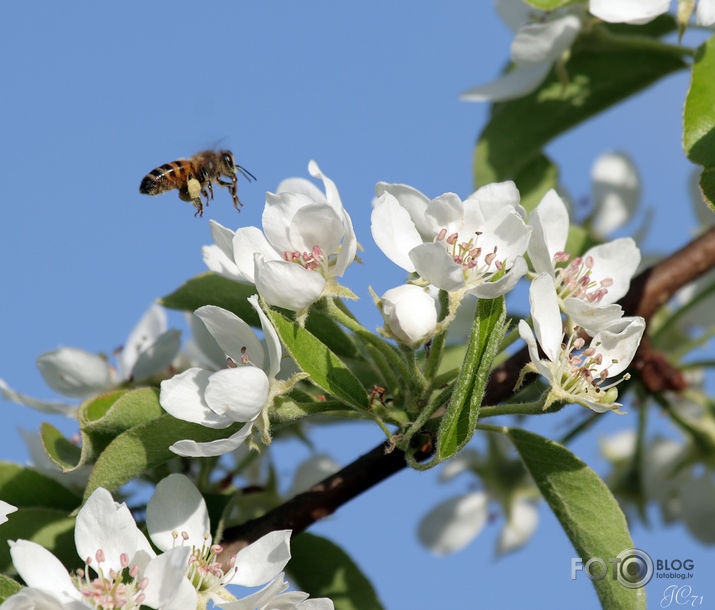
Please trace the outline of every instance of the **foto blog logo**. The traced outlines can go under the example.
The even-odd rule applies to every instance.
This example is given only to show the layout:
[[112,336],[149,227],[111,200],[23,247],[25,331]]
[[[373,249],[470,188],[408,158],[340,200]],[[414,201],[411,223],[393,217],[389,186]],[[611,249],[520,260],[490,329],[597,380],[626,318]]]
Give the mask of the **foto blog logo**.
[[635,589],[643,587],[650,581],[654,573],[654,563],[651,557],[644,551],[634,548],[622,550],[616,557],[605,559],[598,557],[592,557],[584,563],[582,558],[576,557],[571,559],[571,579],[575,581],[578,572],[583,572],[592,580],[599,580],[608,577],[610,570],[611,577],[626,588]]

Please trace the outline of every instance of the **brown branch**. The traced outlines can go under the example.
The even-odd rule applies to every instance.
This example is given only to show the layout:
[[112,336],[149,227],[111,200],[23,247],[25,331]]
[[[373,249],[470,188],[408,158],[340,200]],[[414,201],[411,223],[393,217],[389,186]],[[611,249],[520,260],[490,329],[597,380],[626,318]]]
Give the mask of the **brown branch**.
[[[366,490],[406,467],[405,454],[399,449],[389,450],[388,443],[383,443],[307,491],[294,497],[261,517],[225,530],[221,558],[225,561],[241,549],[268,532],[280,529],[292,529],[295,535],[316,521],[330,514],[342,505]],[[648,320],[656,310],[685,285],[715,266],[715,227],[672,255],[640,274],[633,280],[629,293],[620,301],[626,315],[640,315]],[[497,404],[510,396],[521,369],[529,359],[525,347],[492,371],[483,402],[487,404]],[[426,446],[420,456],[424,460],[431,456],[432,448]],[[658,375],[664,377],[673,372],[658,368]],[[653,353],[652,348],[642,350],[641,358]],[[668,361],[658,359],[658,365],[662,367]]]

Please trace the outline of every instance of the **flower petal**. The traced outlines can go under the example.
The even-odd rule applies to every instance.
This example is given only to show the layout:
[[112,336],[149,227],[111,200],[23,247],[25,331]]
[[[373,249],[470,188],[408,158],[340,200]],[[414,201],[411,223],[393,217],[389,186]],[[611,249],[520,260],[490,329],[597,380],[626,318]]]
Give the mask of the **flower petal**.
[[425,280],[443,290],[450,291],[459,290],[465,286],[464,272],[462,266],[455,262],[445,248],[442,243],[423,243],[414,248],[409,252],[409,256],[414,265],[415,269]]
[[568,212],[564,203],[554,189],[550,189],[530,215],[528,224],[534,229],[528,248],[528,252],[534,269],[537,273],[545,272],[554,277],[554,272],[553,258],[556,253],[564,250],[568,236],[569,226],[569,219]]
[[327,201],[333,208],[336,213],[340,214],[343,208],[340,196],[337,188],[334,182],[329,178],[323,174],[318,165],[314,160],[311,160],[308,165],[308,171],[312,177],[322,180],[325,191],[325,198]]
[[255,270],[254,259],[256,253],[261,253],[266,260],[283,260],[282,256],[269,242],[264,234],[257,227],[245,227],[238,229],[234,238],[233,245],[234,259],[243,282],[248,283],[255,284]]
[[74,347],[62,347],[62,348],[41,354],[37,360],[37,365],[46,383],[54,390],[67,396],[83,398],[104,392],[113,385],[110,368],[106,360],[99,356]]
[[519,321],[518,330],[521,338],[526,343],[529,353],[531,361],[535,366],[540,374],[546,378],[551,383],[553,379],[553,375],[549,366],[549,361],[540,359],[537,342],[532,330],[528,323],[523,319]]
[[284,179],[278,186],[276,193],[288,192],[299,193],[304,195],[316,202],[327,202],[327,200],[324,193],[311,181],[301,177]]
[[205,323],[196,316],[186,312],[185,318],[190,330],[192,338],[184,344],[184,352],[192,366],[208,369],[216,370],[221,368],[226,365],[226,356],[223,350],[209,332],[206,327]]
[[505,101],[525,96],[537,89],[544,80],[551,69],[551,63],[544,63],[525,67],[518,67],[508,72],[502,76],[488,83],[474,87],[460,94],[459,99],[463,101],[482,102],[492,102]]
[[4,501],[0,500],[0,525],[8,521],[7,515],[12,513],[18,510],[16,507]]
[[594,231],[601,236],[606,236],[629,221],[636,209],[640,195],[640,179],[636,168],[632,160],[625,153],[607,153],[600,156],[596,161],[591,171],[592,185],[592,190],[595,212],[591,225]]
[[[146,597],[141,604],[154,608],[162,608],[162,610],[180,610],[184,608],[196,608],[198,599],[197,591],[190,583],[185,574],[191,550],[190,546],[170,548],[164,553],[152,559],[145,568],[142,576],[149,582],[143,592]],[[181,497],[174,498],[175,502]]]
[[462,230],[464,211],[464,207],[460,198],[454,193],[445,193],[434,199],[430,202],[425,216],[427,221],[430,225],[432,234],[436,236],[442,229],[446,229],[448,235]]
[[73,417],[79,406],[58,401],[44,401],[36,399],[27,395],[21,394],[10,388],[4,380],[0,378],[0,395],[6,400],[32,408],[45,413],[59,414],[71,417]]
[[589,5],[589,12],[593,15],[607,22],[618,23],[642,24],[650,21],[659,15],[668,11],[671,0],[590,0]]
[[409,254],[411,249],[423,243],[423,241],[408,210],[393,196],[391,192],[385,191],[376,200],[371,216],[371,230],[374,241],[386,256],[393,262],[410,273],[415,271],[414,265],[410,259]]
[[166,312],[161,306],[155,304],[150,306],[130,333],[120,353],[117,358],[119,366],[120,375],[122,379],[127,379],[141,353],[154,343],[160,335],[166,331],[168,326]]
[[325,454],[317,454],[302,462],[296,470],[291,486],[287,493],[287,497],[291,497],[306,490],[331,475],[340,470],[340,466],[329,456]]
[[645,329],[645,320],[641,317],[623,317],[607,329],[599,331],[592,339],[591,346],[595,348],[597,354],[602,355],[602,364],[598,367],[597,371],[607,370],[608,378],[618,375],[628,367],[634,356],[639,345]]
[[515,259],[513,265],[510,270],[497,280],[483,283],[468,291],[479,298],[492,299],[505,294],[512,290],[516,285],[521,277],[523,277],[528,270],[528,268],[524,258],[520,256]]
[[567,298],[564,302],[565,308],[574,323],[581,327],[592,336],[598,331],[611,325],[618,321],[623,315],[623,311],[621,306],[616,304],[597,306],[580,299],[572,298]]
[[538,509],[532,502],[524,500],[518,500],[512,504],[508,521],[503,528],[499,537],[497,548],[499,554],[504,554],[522,547],[531,537],[535,531],[538,524]]
[[271,580],[281,573],[283,569],[290,559],[290,542],[291,530],[276,530],[263,536],[240,551],[236,556],[235,573],[231,580],[231,584],[252,587],[261,585]]
[[711,473],[707,470],[699,477],[690,475],[683,484],[680,490],[680,496],[683,500],[682,505],[682,514],[683,522],[691,533],[699,540],[707,544],[715,544],[715,521],[712,517],[715,512],[715,485]]
[[382,182],[378,182],[375,188],[377,199],[373,202],[374,207],[384,193],[388,193],[396,199],[400,207],[404,208],[408,212],[411,222],[417,230],[420,236],[413,246],[422,241],[431,241],[435,236],[433,230],[432,224],[427,221],[426,214],[430,200],[422,193],[418,190],[408,185],[396,183],[392,184]]
[[206,404],[215,412],[230,418],[234,421],[243,422],[251,421],[257,417],[266,404],[269,388],[269,381],[264,371],[254,366],[247,365],[221,370],[212,374],[209,378],[205,394]]
[[80,593],[75,587],[67,570],[57,557],[37,543],[26,540],[18,540],[10,543],[10,554],[15,568],[28,587],[39,589],[52,595],[64,603],[83,599]]
[[337,251],[343,235],[343,227],[342,220],[328,204],[314,204],[303,207],[296,212],[288,229],[288,237],[290,245],[289,251],[306,252],[310,253],[317,244],[326,256]]
[[469,544],[481,531],[486,523],[488,515],[488,496],[483,492],[476,492],[463,496],[458,496],[443,502],[438,505],[424,517],[419,525],[418,532],[420,542],[436,555],[446,555],[460,550]]
[[699,0],[696,9],[696,24],[700,26],[709,27],[715,24],[715,0]]
[[[157,485],[154,493],[147,505],[146,522],[149,535],[153,543],[162,551],[166,551],[174,547],[176,541],[171,532],[183,534],[185,532],[189,537],[185,539],[188,547],[194,546],[199,549],[205,543],[210,546],[210,526],[209,517],[205,502],[195,485],[185,476],[181,474],[171,474],[160,481]],[[208,542],[205,536],[209,535]]]
[[161,372],[170,365],[178,353],[181,347],[181,331],[175,329],[171,329],[163,333],[150,345],[142,350],[135,362],[129,377],[130,380],[139,382],[147,379],[152,376]]
[[421,344],[434,333],[437,322],[437,313],[435,301],[423,288],[410,284],[405,284],[384,292],[381,298],[382,314],[392,334],[399,340],[408,345],[414,345]]
[[206,328],[227,356],[237,364],[242,364],[245,356],[256,366],[263,367],[265,358],[262,344],[251,327],[243,320],[233,313],[220,307],[212,305],[206,305],[197,309],[194,313],[204,324]]
[[342,215],[344,231],[342,243],[337,253],[334,267],[332,271],[334,276],[341,277],[347,268],[355,259],[357,251],[358,243],[351,218],[347,211],[343,210]]
[[593,282],[600,283],[605,280],[613,281],[611,285],[607,288],[608,292],[599,303],[606,304],[614,303],[627,293],[631,279],[639,265],[641,258],[640,251],[635,242],[632,238],[628,237],[614,240],[591,248],[583,255],[584,259],[590,256],[595,260],[590,274]]
[[316,271],[310,271],[296,264],[280,260],[268,261],[260,254],[256,254],[254,258],[256,287],[259,293],[268,304],[296,311],[300,311],[318,299],[322,295],[326,282],[324,277]]
[[245,281],[239,271],[237,266],[232,258],[228,258],[216,245],[206,245],[202,247],[202,258],[204,263],[209,270],[221,276],[234,281]]
[[274,327],[260,307],[257,295],[253,295],[247,299],[251,305],[256,311],[259,317],[264,336],[268,354],[268,363],[264,363],[264,367],[270,379],[274,379],[277,375],[281,367],[282,351],[280,340]]
[[547,357],[553,362],[559,361],[563,333],[563,329],[556,291],[551,276],[542,272],[532,282],[529,292],[529,298],[534,329],[540,345]]
[[186,457],[213,457],[220,456],[235,450],[247,439],[252,430],[252,423],[248,423],[237,432],[225,439],[220,439],[208,442],[198,442],[188,439],[178,441],[169,447],[172,452],[178,455]]
[[250,610],[271,608],[273,610],[273,606],[269,605],[284,591],[290,586],[285,579],[283,573],[281,573],[262,589],[235,602],[221,603],[222,610]]
[[160,401],[162,408],[175,418],[213,428],[225,428],[233,423],[231,419],[223,415],[219,415],[210,409],[205,400],[205,393],[212,372],[197,368],[191,368],[171,378],[161,382]]
[[98,565],[94,557],[100,548],[104,554],[104,561],[101,565],[102,570],[113,569],[120,572],[123,568],[120,557],[125,552],[131,561],[137,553],[144,553],[150,557],[156,556],[148,541],[138,528],[126,504],[115,503],[109,491],[99,486],[90,496],[78,513],[75,528],[75,542],[80,559],[92,558],[93,566]]
[[61,601],[56,597],[42,590],[35,588],[26,587],[8,598],[2,604],[6,610],[86,610],[87,606],[82,601],[71,601],[69,600]]
[[530,23],[520,28],[516,34],[511,46],[511,58],[518,66],[531,66],[541,64],[545,62],[553,62],[560,58],[566,50],[570,48],[581,29],[581,21],[576,15],[566,15],[560,18],[542,23]]

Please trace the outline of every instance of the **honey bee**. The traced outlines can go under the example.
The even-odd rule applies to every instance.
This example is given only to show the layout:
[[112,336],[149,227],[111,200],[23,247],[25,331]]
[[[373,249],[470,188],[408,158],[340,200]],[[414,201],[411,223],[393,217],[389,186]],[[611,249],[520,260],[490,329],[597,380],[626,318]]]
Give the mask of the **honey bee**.
[[[208,206],[209,200],[213,198],[213,183],[227,187],[232,196],[234,206],[240,213],[239,206],[243,206],[237,195],[237,171],[249,181],[256,179],[249,171],[235,163],[232,153],[227,150],[217,151],[207,150],[194,155],[189,159],[182,159],[161,165],[150,172],[142,179],[139,190],[144,194],[155,195],[177,188],[181,200],[192,202],[197,210],[194,215],[202,216],[204,205]],[[230,178],[230,183],[222,178]],[[201,202],[204,195],[205,203]]]

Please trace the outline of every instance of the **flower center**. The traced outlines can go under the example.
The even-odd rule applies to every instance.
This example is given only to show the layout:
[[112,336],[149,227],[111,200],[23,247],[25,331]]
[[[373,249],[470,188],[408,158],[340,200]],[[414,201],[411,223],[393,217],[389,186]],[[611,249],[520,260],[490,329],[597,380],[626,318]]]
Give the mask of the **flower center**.
[[[149,581],[145,577],[137,580],[140,569],[136,564],[130,564],[128,555],[124,553],[120,554],[121,570],[117,572],[111,568],[105,572],[101,565],[106,557],[100,548],[95,554],[96,566],[92,565],[92,558],[88,557],[85,563],[85,569],[79,569],[74,577],[75,584],[80,592],[93,607],[102,610],[111,610],[115,609],[130,610],[139,609],[145,597],[144,591]],[[97,574],[96,578],[90,578],[88,567],[92,567]]]
[[[453,260],[463,268],[465,278],[471,277],[472,281],[503,269],[503,262],[496,259],[498,248],[495,244],[493,251],[482,256],[482,248],[477,246],[477,241],[482,232],[477,232],[467,241],[459,241],[459,235],[457,231],[447,236],[447,228],[442,228],[435,241],[444,243]],[[490,269],[493,263],[494,268]]]
[[[209,538],[207,534],[201,547],[194,546],[188,563],[187,577],[199,593],[209,591],[216,592],[228,584],[233,576],[236,557],[234,555],[231,559],[226,573],[215,557],[224,549],[219,545],[208,544]],[[188,539],[188,534],[181,532],[184,540]]]
[[[575,258],[568,266],[556,269],[557,276],[556,287],[558,295],[562,300],[568,297],[578,298],[597,305],[608,292],[608,288],[614,283],[613,278],[605,278],[598,282],[591,279],[591,275],[594,261],[591,256]],[[570,255],[564,252],[557,252],[554,256],[554,262],[567,262]]]
[[313,245],[311,252],[305,252],[301,253],[297,251],[292,252],[284,251],[283,254],[284,260],[296,263],[309,270],[314,271],[319,269],[324,263],[326,259],[321,248],[317,245]]

